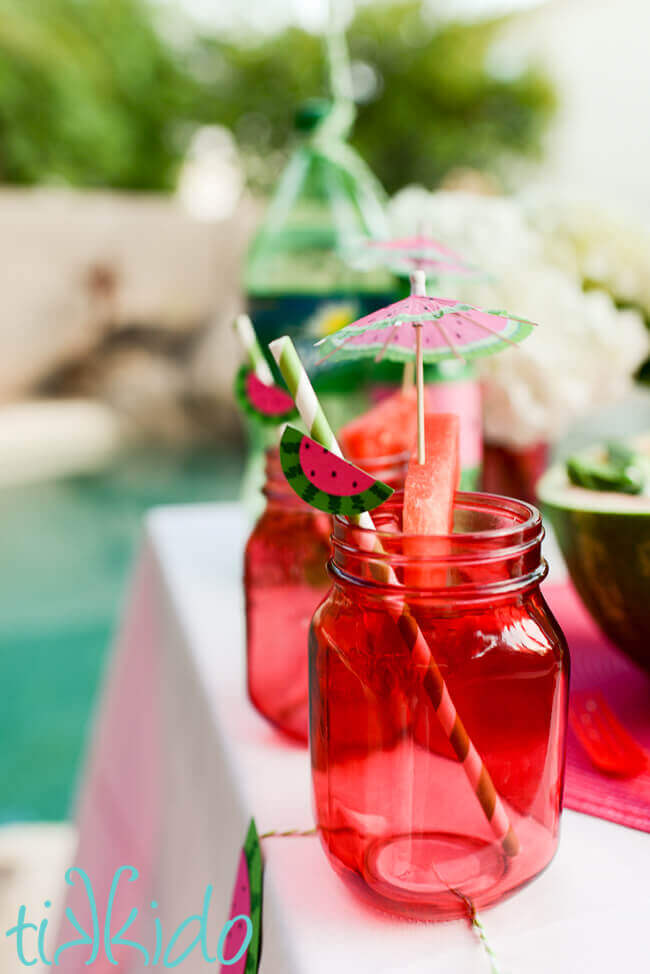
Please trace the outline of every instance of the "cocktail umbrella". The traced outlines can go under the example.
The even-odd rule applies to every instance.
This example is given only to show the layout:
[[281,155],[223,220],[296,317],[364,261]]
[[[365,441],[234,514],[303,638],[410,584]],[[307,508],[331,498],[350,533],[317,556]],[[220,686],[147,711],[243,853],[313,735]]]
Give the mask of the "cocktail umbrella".
[[372,356],[378,361],[384,358],[402,362],[415,360],[417,380],[418,440],[418,462],[425,463],[424,423],[424,387],[423,368],[424,362],[432,363],[455,358],[463,361],[492,354],[521,341],[533,331],[534,323],[504,311],[486,311],[458,301],[426,296],[424,271],[415,271],[411,277],[411,296],[364,316],[317,343],[325,357],[350,358]]
[[[476,267],[465,261],[461,256],[441,242],[421,233],[412,237],[387,240],[361,240],[348,251],[347,258],[350,263],[361,268],[383,266],[395,274],[411,276],[411,293],[413,294],[413,273],[421,270],[429,284],[440,283],[442,279],[459,278],[477,278],[482,276]],[[407,360],[404,369],[403,388],[411,387],[413,380],[413,360]]]
[[441,242],[422,234],[411,237],[383,240],[373,239],[359,241],[347,248],[344,256],[353,265],[364,268],[382,266],[399,275],[409,275],[418,270],[422,270],[427,280],[431,281],[449,277],[471,277],[479,275],[478,269]]

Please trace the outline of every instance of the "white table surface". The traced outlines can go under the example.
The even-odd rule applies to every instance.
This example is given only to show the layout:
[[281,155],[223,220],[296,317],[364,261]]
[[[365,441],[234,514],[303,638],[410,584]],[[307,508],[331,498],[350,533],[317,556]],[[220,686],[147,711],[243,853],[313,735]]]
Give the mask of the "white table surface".
[[[161,903],[171,927],[200,906],[206,882],[215,884],[215,916],[226,919],[237,856],[249,818],[254,815],[260,832],[313,826],[307,751],[287,743],[258,716],[245,698],[243,606],[241,556],[248,525],[240,506],[232,504],[157,509],[148,517],[145,543],[123,632],[118,642],[86,774],[79,815],[81,837],[78,861],[108,870],[139,854],[142,877]],[[568,811],[563,816],[560,851],[544,874],[514,897],[484,913],[482,919],[501,974],[610,974],[614,971],[639,972],[650,969],[646,932],[649,914],[650,835]],[[490,965],[468,922],[421,923],[393,919],[357,901],[331,870],[316,838],[272,839],[262,842],[265,863],[262,974],[392,974],[396,972],[438,972],[442,974],[485,974]],[[116,813],[102,798],[118,764],[124,778],[131,762],[129,810],[124,812],[119,836],[110,820]],[[150,673],[153,707],[134,705],[133,685]],[[204,960],[188,958],[180,970],[205,970]],[[148,576],[146,598],[142,590],[143,573]],[[144,599],[150,618],[142,622]],[[128,972],[144,969],[129,961]],[[152,768],[141,772],[144,756]],[[157,746],[158,758],[146,756]]]

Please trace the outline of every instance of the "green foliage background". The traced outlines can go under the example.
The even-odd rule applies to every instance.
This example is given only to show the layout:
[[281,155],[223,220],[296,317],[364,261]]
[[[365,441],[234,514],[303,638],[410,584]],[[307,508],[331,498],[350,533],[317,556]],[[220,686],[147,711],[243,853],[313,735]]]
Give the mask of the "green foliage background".
[[140,0],[0,0],[0,180],[13,183],[55,182],[82,186],[107,186],[132,189],[164,189],[172,186],[181,148],[172,142],[174,121],[191,115],[198,91],[180,61],[156,33],[149,8]]
[[[198,124],[221,123],[233,130],[245,158],[251,182],[267,189],[283,161],[297,104],[305,98],[328,92],[322,39],[293,28],[274,37],[242,42],[211,37],[160,32],[147,0],[0,0],[0,180],[11,183],[52,183],[143,190],[171,189],[192,131]],[[501,22],[433,26],[422,18],[417,1],[361,7],[348,33],[352,58],[370,66],[378,82],[377,97],[360,107],[353,142],[390,192],[412,180],[433,186],[454,166],[494,169],[505,154],[530,155],[540,151],[541,137],[555,102],[549,80],[532,68],[513,80],[496,79],[485,67],[486,55]]]

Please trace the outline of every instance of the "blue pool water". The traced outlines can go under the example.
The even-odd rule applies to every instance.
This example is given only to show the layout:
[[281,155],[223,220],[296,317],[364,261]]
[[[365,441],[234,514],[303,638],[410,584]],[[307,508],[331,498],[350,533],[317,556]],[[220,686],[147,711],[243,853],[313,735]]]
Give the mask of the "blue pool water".
[[140,534],[144,512],[153,505],[231,499],[238,495],[242,456],[202,450],[183,453],[151,451],[123,458],[101,474],[0,490],[0,761],[0,821],[62,818],[69,812],[86,729]]

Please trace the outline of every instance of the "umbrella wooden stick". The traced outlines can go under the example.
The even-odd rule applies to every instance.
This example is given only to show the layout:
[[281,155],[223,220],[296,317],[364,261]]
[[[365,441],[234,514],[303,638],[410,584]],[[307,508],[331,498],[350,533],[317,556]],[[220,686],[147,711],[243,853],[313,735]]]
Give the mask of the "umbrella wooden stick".
[[417,396],[417,458],[419,464],[424,464],[426,460],[424,409],[424,386],[423,363],[422,338],[422,325],[418,322],[415,326],[416,334],[416,374]]
[[414,383],[415,373],[414,366],[414,362],[411,360],[405,363],[403,372],[402,383],[402,392],[407,393],[412,387]]
[[[417,398],[417,458],[419,464],[424,464],[426,460],[424,410],[424,370],[422,340],[422,323],[413,323],[416,330],[416,376]],[[419,270],[414,272],[411,276],[411,291],[413,295],[426,296],[426,279],[423,271]]]
[[[415,372],[413,362],[407,361],[404,366],[402,380],[402,390],[405,394],[413,385],[415,377]],[[414,286],[414,275],[412,274],[410,279],[411,283],[411,294],[415,294]],[[426,282],[426,276],[425,278],[425,284]]]

